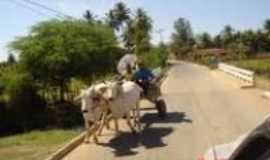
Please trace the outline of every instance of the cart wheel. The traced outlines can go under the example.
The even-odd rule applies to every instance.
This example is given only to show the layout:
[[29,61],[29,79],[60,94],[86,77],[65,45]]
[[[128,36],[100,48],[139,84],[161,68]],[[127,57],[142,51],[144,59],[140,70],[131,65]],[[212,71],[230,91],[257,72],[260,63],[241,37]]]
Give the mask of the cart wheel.
[[156,99],[155,105],[158,112],[158,116],[161,118],[165,118],[166,116],[166,104],[164,100],[162,99],[158,99],[157,101]]

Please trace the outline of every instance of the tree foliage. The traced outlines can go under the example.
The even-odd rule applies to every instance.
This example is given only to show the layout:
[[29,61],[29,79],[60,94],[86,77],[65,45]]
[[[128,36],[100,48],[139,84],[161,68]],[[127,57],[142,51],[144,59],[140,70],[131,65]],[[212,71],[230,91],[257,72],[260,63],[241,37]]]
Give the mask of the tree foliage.
[[31,31],[28,36],[17,38],[10,46],[11,48],[19,53],[20,65],[33,76],[33,79],[42,86],[50,86],[59,88],[61,92],[61,98],[63,98],[64,91],[67,89],[67,85],[72,77],[90,78],[94,74],[100,74],[112,71],[112,69],[115,64],[117,56],[117,42],[112,29],[101,24],[89,25],[86,21],[76,20],[49,20],[51,21],[42,22],[32,27]]
[[173,40],[180,43],[185,44],[189,44],[193,39],[193,35],[191,26],[189,21],[183,18],[179,18],[176,22],[175,20],[174,27],[175,31],[172,35],[172,40]]
[[25,72],[17,68],[17,66],[12,66],[5,69],[6,74],[1,79],[5,86],[5,94],[8,95],[8,102],[6,106],[6,114],[10,117],[5,117],[9,119],[8,124],[6,124],[6,130],[10,132],[11,131],[24,131],[29,130],[35,128],[43,128],[47,125],[46,110],[46,104],[45,100],[38,95],[38,91],[36,86],[33,82],[32,76]]
[[134,30],[134,35],[131,35],[133,38],[134,43],[136,47],[135,49],[135,53],[138,55],[142,54],[150,50],[150,41],[151,37],[150,35],[152,28],[152,21],[151,19],[146,13],[143,9],[140,8],[136,10],[136,11],[132,26]]
[[268,20],[265,20],[264,25],[265,26],[263,26],[265,31],[269,33],[267,34],[270,34],[270,19],[266,19]]
[[113,28],[117,31],[121,30],[120,29],[124,24],[126,22],[130,19],[130,14],[129,16],[130,10],[130,9],[126,7],[125,3],[121,2],[117,2],[119,3],[116,3],[113,9],[111,9],[107,15],[107,23]]
[[121,31],[123,32],[120,35],[121,38],[124,46],[129,49],[134,48],[134,52],[139,55],[143,54],[149,51],[150,47],[151,47],[150,42],[151,37],[150,35],[152,28],[152,20],[142,8],[138,8],[133,14],[130,10],[123,2],[120,2],[115,5],[113,9],[111,9],[107,15],[107,23],[118,32]]
[[173,53],[179,57],[183,57],[184,56],[192,49],[194,42],[193,34],[191,26],[188,20],[187,20],[183,18],[179,18],[175,21],[174,26],[174,33],[172,33],[171,40],[170,48],[172,53]]
[[213,47],[217,48],[221,48],[223,44],[222,43],[222,39],[220,35],[216,35],[214,38],[212,44],[213,42]]
[[168,50],[166,45],[160,44],[160,45],[152,47],[149,52],[149,53],[142,55],[144,57],[142,57],[144,61],[146,64],[146,66],[151,68],[164,67],[166,64],[168,56]]
[[197,34],[195,44],[192,48],[190,44],[193,44],[191,31],[190,26],[187,20],[181,18],[176,21],[174,27],[176,31],[172,34],[170,48],[171,52],[176,54],[179,58],[188,57],[187,54],[193,52],[193,53],[197,52],[196,49],[222,48],[228,51],[228,57],[237,58],[237,59],[246,57],[250,57],[255,56],[260,53],[270,53],[270,21],[269,19],[264,22],[263,28],[256,30],[250,30],[252,29],[240,31],[236,30],[229,25],[226,25],[220,33],[216,35],[212,38],[209,33],[205,32],[201,34]]
[[207,33],[206,32],[202,34],[197,36],[197,42],[196,42],[199,48],[209,48],[213,46],[212,40],[211,36]]
[[247,57],[247,55],[249,55],[251,51],[250,50],[249,46],[248,46],[241,42],[237,42],[239,43],[232,43],[228,46],[228,50],[230,54],[230,58],[237,60],[240,60]]
[[87,21],[89,24],[93,24],[95,21],[95,17],[90,10],[86,10],[83,16]]
[[233,40],[234,36],[233,37],[234,31],[234,30],[230,25],[226,25],[223,30],[222,30],[220,35],[221,35],[223,46],[224,47],[228,46]]
[[12,64],[16,63],[16,60],[13,54],[10,53],[8,56],[7,62],[8,64]]

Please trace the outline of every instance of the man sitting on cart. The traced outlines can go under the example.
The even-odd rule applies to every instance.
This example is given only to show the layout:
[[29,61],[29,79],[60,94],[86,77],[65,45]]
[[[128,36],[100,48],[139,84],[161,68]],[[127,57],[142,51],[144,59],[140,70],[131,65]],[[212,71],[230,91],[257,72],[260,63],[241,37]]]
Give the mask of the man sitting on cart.
[[166,116],[166,106],[165,102],[162,98],[160,89],[158,85],[157,85],[155,81],[157,80],[154,74],[147,68],[142,60],[138,60],[140,61],[137,61],[137,69],[133,74],[133,69],[130,65],[126,65],[126,70],[124,73],[123,78],[127,80],[131,80],[136,82],[137,84],[141,86],[144,92],[143,93],[143,98],[145,98],[151,102],[154,103],[158,112],[158,116],[162,118],[165,118]]
[[151,82],[155,77],[154,76],[150,70],[146,68],[143,61],[138,61],[137,66],[138,64],[138,68],[137,70],[134,74],[133,76],[133,80],[143,88],[144,92],[144,93],[146,96]]

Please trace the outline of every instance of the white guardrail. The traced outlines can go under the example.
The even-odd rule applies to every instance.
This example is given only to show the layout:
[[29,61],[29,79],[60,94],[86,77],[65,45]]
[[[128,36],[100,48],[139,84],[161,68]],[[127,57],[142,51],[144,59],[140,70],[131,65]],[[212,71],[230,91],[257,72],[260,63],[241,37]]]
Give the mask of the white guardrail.
[[237,78],[247,83],[251,86],[255,86],[255,73],[252,71],[247,70],[223,63],[219,63],[218,65],[218,69],[222,70],[222,71],[235,77],[236,78]]

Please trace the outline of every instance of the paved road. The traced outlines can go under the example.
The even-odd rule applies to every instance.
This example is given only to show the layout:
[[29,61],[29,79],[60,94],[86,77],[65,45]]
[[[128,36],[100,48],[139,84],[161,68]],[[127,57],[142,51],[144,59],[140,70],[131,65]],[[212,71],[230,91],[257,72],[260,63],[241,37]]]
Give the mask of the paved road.
[[240,89],[240,84],[229,76],[217,71],[212,71],[200,66],[186,63],[174,66],[169,72],[168,78],[165,81],[162,88],[168,107],[168,117],[165,121],[159,120],[156,116],[155,111],[148,111],[143,115],[142,120],[144,128],[141,134],[134,136],[124,127],[124,133],[118,137],[114,137],[113,131],[108,131],[100,138],[101,144],[97,145],[93,144],[82,144],[65,158],[65,160],[112,160],[116,159],[125,160],[195,160],[207,150],[211,146],[229,142],[233,140],[243,133],[248,131],[254,127],[270,112],[270,102],[260,97],[261,91],[256,89]]

